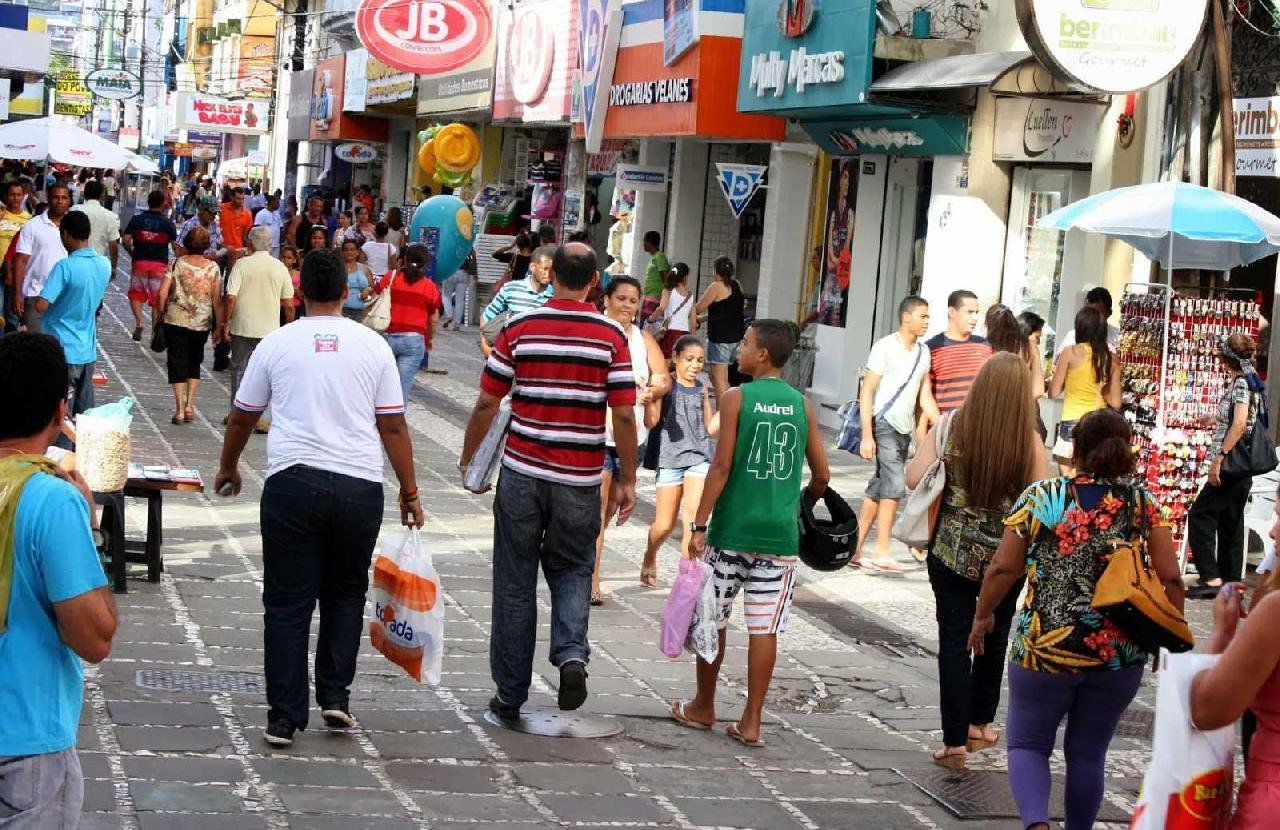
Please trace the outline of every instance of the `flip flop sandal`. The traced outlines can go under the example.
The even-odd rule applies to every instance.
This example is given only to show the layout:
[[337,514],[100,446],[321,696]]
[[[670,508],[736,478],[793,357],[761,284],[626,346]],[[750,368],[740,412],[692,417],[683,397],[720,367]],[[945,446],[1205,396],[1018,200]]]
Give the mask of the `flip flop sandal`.
[[966,746],[967,752],[972,753],[985,750],[995,746],[999,740],[998,734],[995,739],[977,738],[970,737],[967,741]]
[[865,565],[873,570],[891,573],[904,573],[905,569],[897,562],[891,560],[884,562],[879,562],[872,560]]
[[602,591],[596,590],[591,593],[589,602],[591,606],[602,606],[604,603],[604,597]]
[[658,574],[656,566],[651,568],[642,567],[640,575],[641,584],[648,588],[658,588],[657,579]]
[[736,723],[726,726],[726,733],[727,735],[745,746],[753,748],[764,748],[765,742],[759,739],[753,740],[748,740],[741,732]]
[[967,769],[967,761],[965,753],[948,753],[944,750],[933,753],[932,757],[935,764],[955,771],[962,771]]
[[672,720],[678,724],[685,727],[701,731],[709,731],[712,726],[692,719],[685,715],[686,701],[676,701],[671,703],[669,710],[669,715]]

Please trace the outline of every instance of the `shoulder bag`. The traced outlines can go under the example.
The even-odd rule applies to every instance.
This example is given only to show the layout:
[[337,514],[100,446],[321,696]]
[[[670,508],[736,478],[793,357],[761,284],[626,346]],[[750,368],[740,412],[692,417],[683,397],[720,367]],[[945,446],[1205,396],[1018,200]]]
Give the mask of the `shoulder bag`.
[[1127,635],[1130,641],[1152,654],[1163,648],[1175,653],[1190,651],[1194,646],[1194,637],[1183,614],[1173,605],[1146,554],[1146,499],[1136,487],[1131,487],[1129,493],[1129,508],[1131,519],[1130,538],[1115,540],[1105,568],[1094,589],[1091,606]]
[[1270,435],[1268,413],[1266,408],[1265,393],[1249,393],[1258,395],[1259,404],[1253,427],[1245,432],[1222,461],[1221,470],[1221,477],[1236,479],[1264,475],[1273,471],[1277,465],[1275,444]]
[[945,450],[954,413],[949,411],[941,417],[934,431],[936,456],[915,488],[909,491],[900,508],[892,529],[892,536],[912,548],[923,549],[928,547],[932,539],[946,482]]
[[689,293],[674,311],[664,315],[663,318],[651,324],[652,328],[651,334],[660,345],[670,329],[671,320],[688,304],[692,297],[692,290]]
[[[841,407],[838,413],[842,419],[842,425],[837,440],[837,448],[856,454],[860,452],[860,445],[863,437],[860,413],[860,397],[861,379],[859,385],[859,395]],[[911,382],[926,347],[923,343],[918,343],[918,348],[912,369],[907,378],[890,399],[873,417],[873,423],[891,409],[901,394]]]
[[388,277],[386,287],[367,304],[365,317],[363,321],[364,325],[377,332],[384,333],[389,327],[391,319],[392,295],[392,285],[399,271],[392,271]]

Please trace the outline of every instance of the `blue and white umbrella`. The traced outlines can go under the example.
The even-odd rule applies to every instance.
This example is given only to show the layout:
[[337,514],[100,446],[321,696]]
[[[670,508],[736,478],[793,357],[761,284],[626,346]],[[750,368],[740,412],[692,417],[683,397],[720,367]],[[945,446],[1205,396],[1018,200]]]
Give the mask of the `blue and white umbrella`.
[[1219,191],[1182,182],[1163,182],[1115,189],[1092,196],[1055,211],[1039,219],[1036,225],[1065,231],[1075,229],[1102,234],[1125,241],[1147,257],[1158,262],[1167,269],[1198,269],[1224,271],[1280,252],[1280,218],[1246,200]]

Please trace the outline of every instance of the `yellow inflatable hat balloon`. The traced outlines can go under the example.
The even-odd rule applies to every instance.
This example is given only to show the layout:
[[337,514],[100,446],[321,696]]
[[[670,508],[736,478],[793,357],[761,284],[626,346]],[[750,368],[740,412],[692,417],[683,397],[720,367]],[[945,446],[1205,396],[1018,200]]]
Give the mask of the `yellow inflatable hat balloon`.
[[421,145],[417,156],[419,165],[422,170],[429,175],[434,176],[437,169],[436,157],[434,151],[433,141],[426,141]]
[[433,142],[438,166],[453,173],[460,173],[472,170],[479,161],[481,149],[478,137],[472,129],[460,123],[452,123],[437,129]]

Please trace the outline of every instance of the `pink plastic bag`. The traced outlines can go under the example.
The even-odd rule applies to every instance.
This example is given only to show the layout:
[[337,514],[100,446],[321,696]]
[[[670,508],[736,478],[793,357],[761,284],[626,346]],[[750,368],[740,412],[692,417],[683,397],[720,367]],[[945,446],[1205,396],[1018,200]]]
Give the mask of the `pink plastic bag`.
[[705,581],[711,576],[712,568],[702,560],[681,558],[679,562],[679,570],[663,609],[661,623],[660,649],[668,658],[675,658],[681,655],[692,624],[694,612]]

